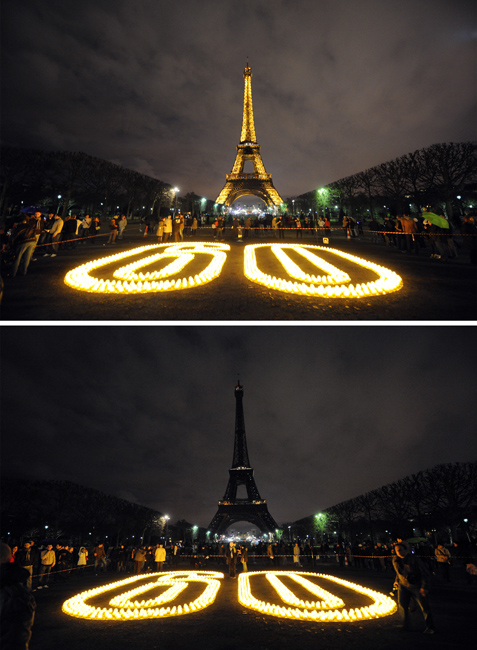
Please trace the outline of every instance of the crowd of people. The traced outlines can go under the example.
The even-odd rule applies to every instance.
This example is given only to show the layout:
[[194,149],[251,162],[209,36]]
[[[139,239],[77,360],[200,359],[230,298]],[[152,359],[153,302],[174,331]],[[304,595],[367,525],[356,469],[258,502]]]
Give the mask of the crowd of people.
[[[2,261],[8,268],[8,276],[15,277],[19,271],[25,276],[33,256],[40,257],[56,257],[60,251],[74,250],[80,244],[97,245],[101,229],[99,217],[86,215],[80,220],[75,214],[67,216],[63,219],[60,215],[53,213],[45,215],[38,211],[31,214],[23,213],[6,220],[5,227],[0,230]],[[109,238],[102,245],[115,244],[117,239],[121,240],[127,224],[127,218],[123,215],[112,217],[108,223]]]
[[[170,242],[182,242],[186,236],[195,239],[199,231],[206,232],[213,240],[262,238],[287,239],[291,237],[300,240],[304,237],[321,243],[341,229],[348,240],[369,235],[372,243],[394,248],[404,253],[418,255],[426,250],[433,259],[444,261],[456,258],[460,255],[468,256],[471,264],[477,264],[477,229],[473,215],[465,215],[459,233],[454,231],[451,224],[445,229],[425,219],[425,212],[419,218],[404,214],[396,217],[388,216],[382,223],[373,218],[368,222],[345,215],[341,223],[332,225],[328,216],[312,213],[265,215],[195,215],[175,212],[167,216],[142,218],[139,224],[139,231],[143,237],[152,239],[160,244]],[[45,215],[38,211],[32,214],[23,213],[7,219],[4,228],[0,230],[2,261],[7,267],[7,276],[14,277],[20,272],[26,275],[31,260],[40,257],[56,257],[60,252],[72,250],[81,245],[96,246],[100,241],[103,246],[113,246],[123,239],[128,220],[125,215],[116,215],[108,219],[106,224],[101,224],[99,217],[87,215],[81,218],[74,214],[65,217],[52,213]],[[460,239],[456,243],[456,233]]]
[[[408,214],[399,215],[394,218],[389,215],[382,224],[373,218],[368,225],[372,243],[380,244],[397,249],[403,253],[418,255],[422,252],[427,251],[432,259],[444,262],[458,257],[462,255],[467,257],[472,265],[477,264],[477,229],[474,217],[468,214],[463,217],[463,221],[459,232],[455,231],[451,223],[447,221],[442,214],[442,218],[447,225],[442,226],[432,222],[426,218],[426,212],[423,212],[421,217],[413,217]],[[349,231],[349,225],[344,223],[343,227]],[[353,236],[357,236],[356,228],[353,228]],[[456,240],[456,235],[460,235],[458,243]]]
[[[11,547],[11,562],[19,564],[29,572],[28,585],[32,589],[33,577],[37,578],[35,588],[47,588],[50,581],[63,582],[79,569],[89,569],[96,574],[103,571],[138,573],[161,570],[165,564],[173,567],[189,561],[205,566],[213,563],[226,564],[227,554],[230,550],[230,542],[185,545],[182,541],[152,545],[112,545],[108,547],[102,542],[93,547],[81,545],[75,548],[69,544],[49,543],[38,547],[33,540],[27,540],[21,548],[15,545]],[[261,541],[252,545],[243,543],[233,546],[239,558],[247,549],[247,560],[254,564],[266,561],[277,567],[295,564],[305,567],[312,567],[320,563],[335,563],[343,567],[351,566],[360,569],[379,572],[391,572],[395,543],[368,542],[360,543],[313,544],[307,541],[286,542],[282,540],[274,542]],[[450,566],[453,566],[453,576],[467,579],[469,584],[474,582],[473,566],[477,551],[468,544],[454,542],[449,548],[440,543],[435,548],[428,542],[421,541],[413,545],[412,551],[428,568],[431,573],[449,582],[451,578]]]
[[334,563],[342,568],[351,567],[391,574],[404,630],[410,628],[412,606],[420,608],[426,625],[424,633],[434,634],[435,626],[428,595],[434,575],[443,583],[465,579],[469,585],[477,585],[476,549],[469,544],[453,543],[450,547],[440,543],[435,548],[423,540],[413,546],[399,537],[392,543],[365,543],[353,545],[344,542],[333,544],[313,544],[307,540],[267,542],[262,541],[252,545],[233,541],[211,544],[185,544],[181,541],[151,545],[112,545],[107,547],[101,541],[92,548],[86,545],[72,546],[47,540],[38,546],[33,540],[25,540],[21,546],[0,543],[0,615],[2,647],[28,648],[36,605],[34,591],[50,588],[50,584],[68,581],[72,576],[98,575],[105,572],[126,573],[138,575],[188,567],[193,570],[228,567],[228,575],[233,580],[239,572],[247,572],[249,564],[296,570],[314,571],[318,564]]

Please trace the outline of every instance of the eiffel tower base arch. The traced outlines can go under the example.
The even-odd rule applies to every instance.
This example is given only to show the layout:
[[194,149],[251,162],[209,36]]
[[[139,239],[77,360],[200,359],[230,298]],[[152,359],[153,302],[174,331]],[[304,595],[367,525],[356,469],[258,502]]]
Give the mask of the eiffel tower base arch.
[[245,195],[253,195],[264,201],[268,207],[278,207],[281,202],[281,198],[278,194],[271,181],[264,181],[256,179],[232,180],[227,181],[222,191],[217,199],[217,203],[230,207],[236,200]]
[[266,504],[240,504],[236,503],[228,505],[220,505],[208,529],[211,535],[221,536],[231,525],[240,521],[245,521],[256,526],[262,533],[275,533],[277,525],[270,514]]

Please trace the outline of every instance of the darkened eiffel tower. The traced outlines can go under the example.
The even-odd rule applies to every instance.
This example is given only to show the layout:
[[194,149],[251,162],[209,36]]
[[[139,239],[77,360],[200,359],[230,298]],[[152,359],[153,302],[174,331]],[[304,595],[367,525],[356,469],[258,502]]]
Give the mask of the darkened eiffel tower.
[[[235,391],[236,409],[234,450],[232,467],[229,471],[229,480],[223,500],[218,502],[218,510],[208,528],[211,535],[222,535],[231,524],[240,521],[247,521],[257,526],[262,533],[274,533],[278,527],[268,510],[266,500],[262,499],[257,488],[248,456],[245,429],[243,406],[243,388],[238,381]],[[241,484],[245,486],[247,494],[245,498],[237,498],[237,489]]]
[[[239,197],[250,194],[259,197],[270,207],[278,207],[283,201],[274,186],[272,180],[272,175],[266,172],[257,141],[254,122],[251,85],[252,71],[247,62],[244,72],[244,101],[241,137],[240,142],[237,146],[237,154],[231,174],[226,174],[226,183],[216,200],[217,204],[229,206]],[[254,173],[244,173],[244,163],[249,160],[253,162]]]

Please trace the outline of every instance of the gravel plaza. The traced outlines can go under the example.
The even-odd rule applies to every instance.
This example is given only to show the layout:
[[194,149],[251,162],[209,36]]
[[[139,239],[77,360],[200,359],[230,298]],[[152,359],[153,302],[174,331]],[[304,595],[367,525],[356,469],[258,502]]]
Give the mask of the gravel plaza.
[[[118,580],[118,574],[108,573],[99,576],[89,575],[79,578],[72,575],[67,582],[53,583],[50,589],[36,592],[37,608],[30,650],[49,650],[54,647],[82,650],[86,647],[100,647],[105,650],[141,647],[174,650],[196,647],[211,650],[235,650],[246,647],[253,647],[262,650],[283,649],[294,647],[306,650],[319,647],[329,649],[401,650],[403,645],[418,650],[430,647],[444,649],[471,649],[475,638],[473,621],[477,598],[475,585],[467,585],[460,575],[451,585],[437,582],[431,590],[431,606],[435,617],[437,632],[431,636],[423,634],[423,621],[419,612],[413,613],[413,630],[402,632],[398,613],[377,619],[348,623],[325,623],[289,620],[260,613],[247,608],[240,604],[237,597],[237,581],[228,577],[226,567],[211,563],[209,569],[225,573],[215,601],[207,608],[193,614],[157,620],[115,621],[86,620],[69,616],[61,611],[63,602],[77,593]],[[314,568],[314,572],[334,575],[386,594],[392,589],[393,573],[376,573],[348,567],[341,568],[323,563]],[[272,600],[274,595],[270,585],[261,590],[260,597]],[[249,566],[250,571],[263,570],[265,566]]]
[[[283,241],[265,237],[239,241],[231,238],[230,232],[223,243],[230,245],[220,275],[206,284],[178,291],[129,295],[94,294],[68,287],[65,283],[65,274],[90,260],[105,258],[115,253],[157,243],[154,237],[145,238],[132,228],[116,246],[102,246],[100,237],[96,245],[79,245],[73,250],[61,251],[56,258],[44,257],[39,253],[31,263],[27,275],[5,278],[1,314],[2,321],[28,322],[43,321],[278,321],[453,321],[471,321],[477,318],[476,270],[462,251],[457,259],[444,262],[431,259],[427,248],[418,256],[402,254],[399,250],[371,243],[368,234],[348,241],[340,230],[332,232],[330,246],[390,269],[402,278],[402,288],[388,294],[357,298],[333,298],[292,294],[251,282],[244,274],[244,248],[249,243],[321,245],[322,241],[310,236],[297,240],[294,232]],[[207,231],[194,241],[214,242]],[[367,280],[372,276],[368,270]]]

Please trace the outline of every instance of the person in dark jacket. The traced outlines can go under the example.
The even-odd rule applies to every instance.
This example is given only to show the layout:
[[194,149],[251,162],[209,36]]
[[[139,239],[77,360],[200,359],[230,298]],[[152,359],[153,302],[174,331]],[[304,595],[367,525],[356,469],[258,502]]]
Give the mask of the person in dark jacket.
[[470,262],[473,266],[477,264],[477,229],[474,217],[470,215],[464,215],[461,231],[463,238],[463,247],[468,253],[470,257]]
[[236,578],[236,566],[237,558],[238,552],[237,554],[237,549],[234,542],[230,542],[229,546],[226,550],[226,555],[227,563],[229,567],[229,576],[232,578]]
[[33,595],[27,584],[29,572],[18,564],[10,562],[11,556],[11,548],[7,545],[0,542],[0,645],[3,650],[28,650],[34,618],[36,603]]
[[29,575],[27,582],[27,586],[30,590],[32,587],[32,582],[33,568],[37,561],[38,557],[37,549],[33,548],[32,542],[26,541],[23,548],[17,554],[15,558],[16,563],[21,567],[28,571]]
[[428,589],[429,573],[425,564],[420,561],[417,557],[411,554],[403,544],[397,544],[395,547],[395,555],[393,558],[393,564],[396,574],[395,585],[398,590],[398,603],[403,621],[403,629],[410,629],[410,617],[409,606],[412,599],[416,601],[422,612],[426,626],[424,633],[429,634],[433,634],[435,630],[433,619],[429,604],[428,595]]

